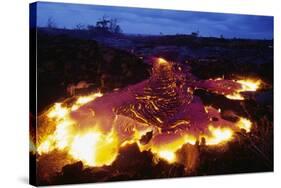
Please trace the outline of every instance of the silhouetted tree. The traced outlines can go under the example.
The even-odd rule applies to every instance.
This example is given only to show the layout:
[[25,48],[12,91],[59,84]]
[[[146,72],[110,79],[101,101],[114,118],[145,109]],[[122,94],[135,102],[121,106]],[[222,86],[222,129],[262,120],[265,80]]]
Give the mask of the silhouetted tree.
[[53,18],[51,17],[49,17],[47,21],[47,27],[50,28],[56,28],[57,27],[55,22]]
[[108,31],[109,29],[110,20],[108,20],[104,15],[101,20],[96,22],[96,26],[99,30],[100,29],[104,31]]
[[81,24],[77,24],[76,27],[77,30],[84,30],[85,29],[85,25]]
[[104,16],[100,19],[100,20],[96,22],[96,26],[90,25],[88,25],[88,30],[95,30],[104,32],[117,33],[122,33],[121,27],[118,24],[118,22],[116,18],[114,19],[109,19]]

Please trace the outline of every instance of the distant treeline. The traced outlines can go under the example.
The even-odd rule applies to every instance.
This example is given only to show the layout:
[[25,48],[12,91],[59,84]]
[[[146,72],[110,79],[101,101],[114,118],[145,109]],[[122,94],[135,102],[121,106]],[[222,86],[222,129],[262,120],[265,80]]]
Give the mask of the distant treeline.
[[187,35],[189,34],[176,34],[178,35],[148,36],[141,36],[133,37],[135,42],[141,41],[145,41],[148,46],[174,45],[177,46],[186,46],[186,45],[194,47],[194,48],[211,47],[217,46],[218,47],[237,48],[241,49],[242,48],[248,49],[246,48],[272,48],[273,44],[273,40],[246,39],[235,38],[229,39],[225,38],[209,37],[202,37],[194,36],[193,34]]
[[[108,18],[104,16],[98,20],[94,25],[90,25],[78,24],[71,30],[87,30],[92,32],[101,33],[113,33],[118,34],[122,33],[122,30],[119,24],[118,25],[118,20],[115,18]],[[46,27],[49,29],[66,29],[64,28],[59,28],[56,23],[54,19],[50,17],[47,22],[47,23]]]

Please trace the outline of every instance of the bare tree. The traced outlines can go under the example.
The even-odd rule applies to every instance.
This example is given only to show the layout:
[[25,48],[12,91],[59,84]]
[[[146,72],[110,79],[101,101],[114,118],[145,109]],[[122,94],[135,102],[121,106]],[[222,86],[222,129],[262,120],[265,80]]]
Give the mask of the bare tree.
[[96,22],[96,27],[101,29],[104,30],[108,30],[109,28],[108,24],[109,25],[110,24],[110,20],[108,20],[104,15],[101,20]]
[[53,18],[51,17],[49,17],[47,21],[47,27],[50,28],[56,28],[57,27],[55,22]]
[[76,27],[77,30],[84,30],[85,29],[85,25],[81,24],[77,24]]
[[[100,20],[96,22],[96,28],[97,30],[109,32],[114,33],[120,33],[122,32],[121,28],[118,24],[118,20],[116,18],[114,19],[109,19],[105,17],[107,16],[103,16]],[[88,28],[89,30],[89,25]]]

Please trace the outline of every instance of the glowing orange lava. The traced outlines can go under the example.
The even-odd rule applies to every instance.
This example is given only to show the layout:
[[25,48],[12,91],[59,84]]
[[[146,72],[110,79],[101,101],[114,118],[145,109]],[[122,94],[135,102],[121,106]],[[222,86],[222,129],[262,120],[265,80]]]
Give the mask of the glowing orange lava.
[[[227,124],[216,125],[208,122],[206,130],[202,130],[199,134],[191,134],[194,132],[182,132],[178,131],[172,132],[163,132],[161,128],[152,124],[144,117],[139,114],[136,109],[131,107],[128,113],[131,113],[136,119],[131,118],[115,114],[111,123],[111,127],[109,131],[105,131],[101,129],[103,120],[107,120],[104,116],[96,117],[99,111],[91,110],[91,118],[100,120],[85,129],[79,123],[71,118],[71,113],[77,111],[81,107],[88,103],[93,102],[99,98],[105,97],[102,93],[99,92],[88,95],[79,97],[70,105],[63,102],[55,103],[44,115],[48,124],[44,126],[54,127],[54,130],[43,135],[38,135],[41,137],[37,141],[37,154],[42,155],[52,152],[56,150],[61,151],[65,151],[72,160],[82,161],[85,166],[98,166],[109,165],[113,163],[119,154],[119,149],[131,143],[135,143],[139,146],[140,150],[150,150],[154,155],[171,163],[177,162],[178,160],[176,153],[183,145],[188,144],[194,145],[204,137],[206,145],[218,145],[223,144],[233,139],[234,132],[241,129],[245,129],[247,133],[251,131],[252,122],[246,118],[240,117],[233,127]],[[242,87],[232,95],[227,95],[228,98],[241,100],[244,99],[239,92],[250,91],[256,91],[259,87],[261,82],[246,79],[237,81]],[[156,112],[161,110],[154,96],[147,95],[135,97],[140,100],[147,100],[151,106],[151,109]],[[149,131],[153,131],[153,136],[150,142],[145,145],[140,144],[140,139]],[[211,107],[205,107],[204,109],[208,115],[220,115],[221,111],[220,109],[217,110]],[[180,120],[175,123],[172,128],[182,125],[188,125],[191,123],[187,120]],[[169,64],[166,60],[159,58],[158,63],[162,65]],[[160,117],[154,116],[155,120],[160,124],[164,123]],[[139,110],[143,107],[138,106]],[[109,110],[112,114],[113,109]],[[222,120],[223,124],[226,121]]]
[[234,93],[226,95],[227,98],[234,100],[242,100],[246,99],[241,95],[241,92],[253,91],[257,91],[259,88],[261,84],[261,80],[254,80],[250,79],[247,79],[243,80],[237,80],[236,82],[240,84],[241,86],[241,88],[234,92]]

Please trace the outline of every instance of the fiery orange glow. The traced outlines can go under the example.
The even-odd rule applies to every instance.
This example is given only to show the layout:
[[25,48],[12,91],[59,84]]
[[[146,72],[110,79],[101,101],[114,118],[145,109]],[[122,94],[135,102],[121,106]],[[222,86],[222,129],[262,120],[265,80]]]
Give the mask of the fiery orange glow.
[[76,135],[73,140],[70,147],[69,154],[75,159],[83,161],[85,165],[94,166],[99,166],[108,165],[112,163],[115,159],[118,153],[118,139],[111,134],[105,135],[97,131],[89,131],[84,134],[80,135]]
[[[170,163],[178,162],[177,161],[177,157],[176,153],[184,144],[188,144],[195,145],[197,140],[198,139],[194,136],[190,135],[183,135],[185,136],[180,136],[175,139],[172,141],[159,144],[155,143],[151,146],[151,151],[156,154],[159,158],[163,159]],[[215,127],[211,125],[207,128],[210,132],[211,133],[207,135],[205,134],[200,135],[198,138],[200,138],[204,137],[206,141],[206,145],[216,145],[225,143],[231,140],[233,137],[234,132],[231,128],[227,128]]]
[[158,58],[158,63],[162,65],[168,64],[168,60],[167,62],[166,60],[162,58]]
[[239,89],[234,93],[226,95],[227,98],[234,100],[242,100],[246,99],[241,95],[241,92],[253,91],[257,91],[259,88],[261,84],[261,80],[254,80],[250,79],[247,79],[243,80],[237,80],[236,82],[240,84],[241,86],[241,88]]
[[62,150],[68,146],[69,142],[72,137],[72,132],[71,130],[73,126],[72,123],[66,120],[65,121],[61,121],[61,122],[57,124],[56,129],[53,134],[47,136],[45,140],[37,147],[37,150],[39,154],[46,153],[50,152],[56,149],[61,150]]
[[[82,132],[75,129],[75,123],[70,119],[69,114],[71,111],[76,110],[80,106],[97,98],[102,96],[101,92],[87,96],[79,97],[70,107],[66,107],[61,103],[57,103],[51,108],[47,114],[48,118],[54,121],[56,128],[53,134],[48,135],[38,144],[37,151],[39,155],[57,150],[63,150],[68,152],[69,156],[76,160],[81,161],[86,165],[91,166],[98,166],[109,165],[116,159],[120,147],[124,147],[128,144],[137,143],[142,151],[145,147],[140,146],[138,141],[147,131],[142,132],[135,130],[133,137],[129,140],[120,143],[119,139],[114,129],[112,129],[110,133],[105,134],[98,130],[92,129]],[[196,141],[200,138],[205,137],[207,145],[217,145],[231,140],[233,135],[233,130],[229,128],[217,127],[211,125],[208,127],[210,134],[208,135],[203,134],[198,137],[191,135],[182,135],[177,137],[176,139],[159,144],[152,143],[149,148],[154,154],[160,158],[165,160],[170,163],[173,163],[177,161],[176,152],[185,144],[195,145]],[[245,118],[240,118],[236,124],[239,128],[244,129],[249,132],[252,124],[251,121]],[[76,109],[73,109],[74,105]]]
[[175,152],[169,151],[164,151],[166,150],[162,151],[161,151],[158,153],[159,157],[169,162],[170,163],[172,163],[176,161],[176,157]]
[[93,150],[97,145],[98,139],[99,141],[100,134],[96,133],[93,132],[92,134],[91,132],[81,136],[79,135],[75,136],[71,145],[70,152],[71,155],[75,158],[84,162],[88,165],[94,165],[95,163],[95,150]]
[[[75,101],[70,104],[62,103],[55,103],[45,114],[50,127],[55,127],[53,131],[40,136],[40,138],[37,142],[37,154],[42,155],[56,150],[66,152],[70,159],[81,161],[87,166],[100,166],[112,164],[118,156],[120,148],[124,147],[128,144],[136,143],[139,147],[141,151],[145,150],[149,150],[157,157],[172,163],[178,162],[178,158],[177,153],[185,144],[189,145],[202,144],[198,142],[204,137],[206,145],[221,145],[233,139],[234,132],[238,129],[244,129],[249,133],[252,126],[252,122],[246,118],[240,117],[238,122],[230,125],[225,120],[220,120],[221,124],[217,125],[211,122],[213,117],[219,116],[221,109],[217,110],[211,107],[204,107],[202,104],[203,113],[209,116],[207,122],[203,121],[205,126],[197,132],[175,130],[182,125],[191,125],[193,116],[173,122],[169,128],[173,130],[165,132],[158,126],[155,126],[156,123],[165,124],[165,117],[156,115],[150,116],[157,121],[151,122],[136,109],[143,107],[140,105],[133,108],[130,107],[126,112],[131,114],[135,119],[119,114],[112,114],[113,121],[109,123],[111,127],[108,132],[100,129],[104,124],[102,123],[107,114],[112,112],[113,108],[99,110],[93,109],[91,118],[100,120],[95,123],[90,124],[90,126],[82,129],[80,123],[71,118],[71,112],[76,113],[81,106],[87,103],[91,102],[104,95],[99,92],[88,95],[77,97]],[[242,86],[232,95],[227,95],[226,97],[239,100],[244,99],[240,92],[249,91],[256,91],[260,86],[261,81],[245,80],[236,81]],[[157,96],[147,95],[141,96],[136,96],[136,100],[149,101],[149,105],[154,112],[158,113],[161,109],[160,103],[156,100]],[[140,144],[140,141],[147,132],[152,132],[152,138],[144,145]],[[162,64],[166,65],[170,63],[159,57],[156,65],[163,68]],[[199,110],[200,104],[195,103],[193,107]],[[181,117],[183,118],[192,112],[192,110]],[[99,116],[99,112],[105,110],[104,114]],[[199,120],[202,116],[196,116]],[[171,97],[175,98],[172,92]]]
[[87,96],[80,96],[75,103],[71,108],[71,111],[75,111],[76,110],[82,105],[94,100],[99,97],[103,96],[104,95],[100,92],[96,92],[98,93],[91,94]]
[[[112,142],[114,137],[107,138],[103,135],[97,131],[95,132],[90,131],[84,134],[79,133],[79,131],[75,130],[75,124],[69,116],[69,113],[76,110],[82,105],[87,103],[103,95],[99,92],[86,96],[81,96],[77,98],[77,99],[71,107],[66,107],[61,103],[57,103],[48,111],[46,116],[56,125],[55,130],[52,134],[48,135],[38,144],[37,151],[39,155],[46,153],[52,152],[54,150],[68,150],[68,152],[73,158],[81,160],[86,164],[91,165],[100,165],[109,163],[107,160],[102,160],[99,158],[105,158],[98,155],[93,149],[96,144],[98,144],[108,149],[105,143],[112,146],[114,145]],[[110,157],[115,156],[111,153]],[[82,145],[84,147],[78,147]],[[107,153],[103,151],[103,153]]]
[[207,137],[206,142],[207,145],[215,145],[231,140],[231,139],[233,135],[233,131],[229,128],[216,128],[211,125],[210,124],[209,129],[211,133],[211,136],[209,137]]
[[188,144],[195,145],[197,138],[191,135],[180,135],[182,136],[178,136],[177,138],[170,141],[159,144],[160,143],[153,143],[153,146],[152,144],[151,149],[152,153],[154,153],[160,158],[165,160],[170,163],[172,163],[177,162],[177,158],[176,153],[184,144]]
[[36,147],[34,143],[32,138],[30,136],[29,141],[29,152],[32,152],[30,153],[35,154],[36,152]]
[[61,106],[63,105],[60,103],[55,103],[55,104],[51,109],[49,113],[46,115],[50,118],[63,118],[67,115],[68,111],[68,109]]
[[262,80],[255,80],[247,79],[245,80],[238,80],[237,82],[241,84],[242,88],[241,91],[255,91],[260,87],[261,81]]
[[247,131],[245,132],[250,132],[252,126],[252,122],[249,120],[245,118],[240,117],[238,122],[237,125],[240,129],[243,129]]
[[239,93],[235,93],[231,94],[225,96],[229,99],[236,100],[244,100],[245,98]]

